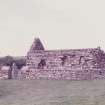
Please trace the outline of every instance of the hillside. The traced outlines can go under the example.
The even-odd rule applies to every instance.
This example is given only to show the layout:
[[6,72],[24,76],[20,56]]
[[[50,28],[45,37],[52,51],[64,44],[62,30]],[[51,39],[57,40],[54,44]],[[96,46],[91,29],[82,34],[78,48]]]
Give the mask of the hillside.
[[31,81],[23,80],[22,81],[16,80],[1,80],[0,83],[0,105],[105,105],[105,80],[84,81],[66,81],[48,80],[29,80]]

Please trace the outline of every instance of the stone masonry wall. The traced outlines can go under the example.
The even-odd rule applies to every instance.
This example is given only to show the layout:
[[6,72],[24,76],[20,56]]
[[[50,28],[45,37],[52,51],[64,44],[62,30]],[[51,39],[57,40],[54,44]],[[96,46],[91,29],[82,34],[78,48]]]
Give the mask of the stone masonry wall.
[[100,79],[105,78],[105,57],[104,57],[105,55],[103,51],[98,48],[94,49],[87,49],[63,50],[51,50],[47,51],[45,50],[35,51],[28,52],[27,61],[27,65],[29,66],[29,70],[26,72],[22,74],[24,78],[31,79],[42,79],[40,78],[47,79],[61,79],[78,80],[85,80],[96,79]]
[[[41,68],[41,65],[43,69],[71,69],[69,70],[74,69],[80,69],[84,67],[85,68],[93,68],[93,66],[95,67],[99,66],[98,65],[97,59],[99,59],[91,53],[93,53],[95,49],[82,49],[80,50],[69,50],[53,51],[43,51],[33,52],[29,52],[28,55],[27,66],[28,64],[31,68],[38,69],[38,64]],[[43,63],[42,65],[39,63]],[[45,62],[45,66],[44,64]]]

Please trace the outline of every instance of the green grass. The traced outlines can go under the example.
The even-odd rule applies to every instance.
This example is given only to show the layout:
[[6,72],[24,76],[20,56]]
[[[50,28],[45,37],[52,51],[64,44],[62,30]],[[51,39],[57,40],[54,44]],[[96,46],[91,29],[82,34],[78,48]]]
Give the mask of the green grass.
[[105,105],[105,80],[101,80],[83,81],[71,81],[67,80],[63,81],[53,80],[16,80],[1,80],[0,83],[0,105]]

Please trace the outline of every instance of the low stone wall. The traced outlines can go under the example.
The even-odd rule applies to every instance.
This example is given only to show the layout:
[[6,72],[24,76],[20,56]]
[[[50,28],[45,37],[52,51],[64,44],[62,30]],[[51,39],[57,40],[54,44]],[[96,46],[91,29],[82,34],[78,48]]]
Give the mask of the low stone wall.
[[43,70],[45,71],[41,70],[39,71],[27,71],[23,73],[22,71],[21,74],[21,79],[30,79],[28,80],[35,79],[50,79],[65,80],[86,80],[101,79],[105,79],[105,71],[103,70],[75,70],[71,71],[67,70],[60,71],[62,70],[54,70],[56,71],[52,70],[53,71],[49,70]]
[[[95,70],[29,70],[23,71],[19,70],[17,73],[17,76],[14,78],[11,79],[21,79],[19,80],[26,79],[30,80],[41,79],[47,79],[52,80],[50,79],[63,80],[88,80],[101,79],[105,79],[105,70],[97,70],[93,69]],[[8,74],[9,70],[0,70],[0,79],[8,79]]]
[[0,79],[8,79],[8,74],[9,70],[1,70],[0,68]]

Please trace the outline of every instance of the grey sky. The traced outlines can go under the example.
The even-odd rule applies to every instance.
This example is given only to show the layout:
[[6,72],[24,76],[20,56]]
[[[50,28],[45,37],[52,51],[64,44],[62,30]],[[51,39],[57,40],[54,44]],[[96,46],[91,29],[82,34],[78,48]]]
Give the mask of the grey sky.
[[105,50],[105,0],[0,0],[0,55],[26,55],[26,54],[30,47],[35,37],[39,37],[43,43],[46,49],[64,49],[69,48],[67,49],[76,48],[88,48],[100,46]]

